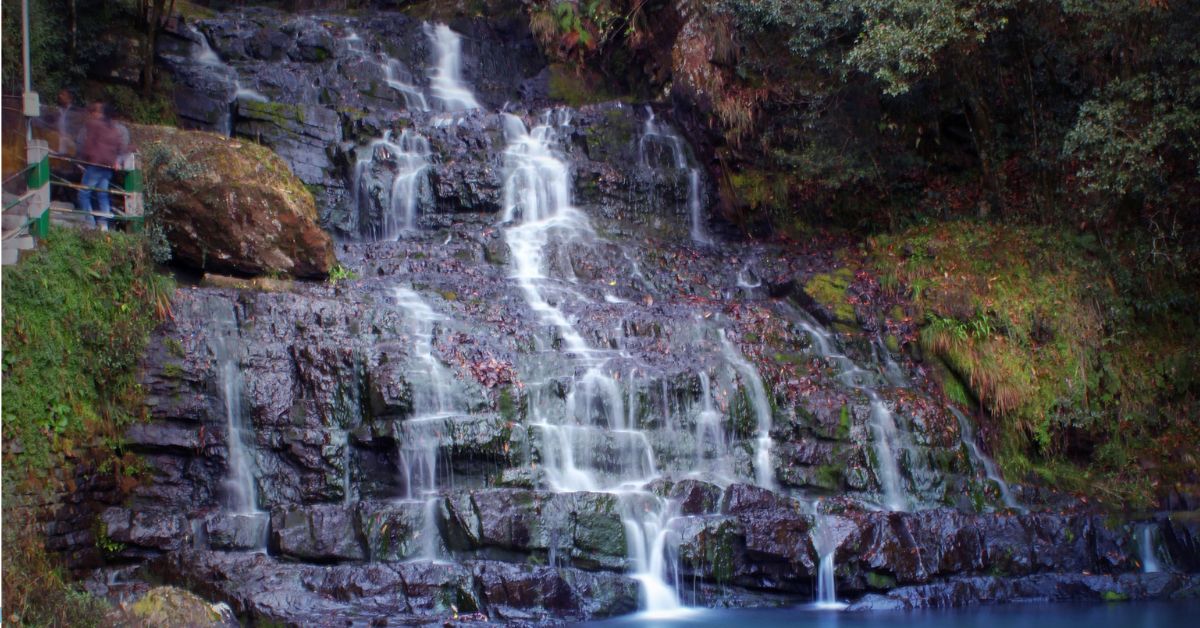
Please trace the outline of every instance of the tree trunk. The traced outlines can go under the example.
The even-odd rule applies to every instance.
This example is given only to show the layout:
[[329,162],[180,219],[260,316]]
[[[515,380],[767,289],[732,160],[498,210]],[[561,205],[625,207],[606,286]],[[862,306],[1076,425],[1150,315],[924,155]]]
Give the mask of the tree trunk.
[[144,97],[152,95],[155,84],[155,56],[158,31],[162,28],[160,22],[165,8],[166,0],[151,0],[145,3],[146,10],[145,16],[145,32],[143,54],[142,91]]

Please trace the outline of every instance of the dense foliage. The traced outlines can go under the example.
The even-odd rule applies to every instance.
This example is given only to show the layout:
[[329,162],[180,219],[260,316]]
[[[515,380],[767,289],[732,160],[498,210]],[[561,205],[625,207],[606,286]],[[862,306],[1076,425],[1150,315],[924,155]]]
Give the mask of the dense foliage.
[[[1192,286],[1159,272],[1151,295],[1146,293],[1136,251],[1120,257],[1109,254],[1091,234],[1071,235],[1042,227],[1002,227],[972,220],[916,228],[874,239],[866,262],[881,278],[884,289],[905,294],[914,304],[909,314],[925,324],[917,338],[908,339],[929,363],[943,367],[942,380],[947,396],[963,405],[982,405],[993,419],[989,431],[1010,478],[1028,479],[1031,472],[1060,487],[1104,497],[1115,503],[1151,506],[1153,497],[1185,481],[1200,463],[1193,444],[1200,438],[1200,378],[1194,366],[1200,358],[1195,312],[1200,308]],[[1146,243],[1123,241],[1116,249],[1134,251]]]
[[[669,93],[710,159],[727,218],[750,233],[804,234],[812,226],[839,226],[878,235],[877,248],[862,265],[917,310],[912,351],[946,367],[946,393],[966,405],[981,404],[996,421],[988,432],[1010,472],[1023,477],[1034,470],[1063,486],[1106,492],[1116,501],[1139,502],[1185,476],[1197,461],[1172,444],[1196,442],[1196,322],[1200,312],[1194,286],[1200,284],[1200,32],[1200,3],[1190,0],[726,0],[714,3],[619,0],[543,0],[530,4],[531,19],[548,55],[602,72],[631,91]],[[827,301],[846,310],[842,287]]]
[[[79,103],[99,98],[113,105],[120,117],[143,123],[161,124],[174,122],[174,113],[169,97],[171,85],[154,72],[150,89],[145,89],[143,76],[133,76],[135,69],[144,75],[145,49],[150,34],[158,32],[161,20],[151,29],[146,0],[29,0],[30,18],[30,58],[32,87],[41,95],[42,103],[53,104],[58,91],[65,89],[73,93]],[[5,94],[19,94],[23,88],[21,18],[21,0],[3,0],[2,85]]]
[[144,412],[137,372],[150,331],[167,312],[172,281],[156,272],[141,236],[56,229],[20,265],[4,268],[3,339],[4,523],[4,573],[22,576],[4,579],[5,620],[36,625],[92,625],[105,608],[90,597],[72,589],[43,548],[35,524],[36,509],[24,506],[38,504],[57,491],[71,490],[74,465],[83,463],[115,477],[119,487],[133,483],[141,466],[137,458],[122,447],[123,429]]

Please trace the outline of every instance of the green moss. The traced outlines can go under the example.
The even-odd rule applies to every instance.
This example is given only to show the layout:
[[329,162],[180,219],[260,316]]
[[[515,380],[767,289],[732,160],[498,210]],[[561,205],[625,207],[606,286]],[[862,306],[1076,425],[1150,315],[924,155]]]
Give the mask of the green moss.
[[856,323],[856,316],[854,307],[848,300],[847,290],[854,279],[854,271],[848,268],[842,268],[834,272],[815,275],[806,282],[804,290],[810,297],[829,310],[836,322],[845,325],[850,325]]
[[894,588],[897,582],[894,576],[887,574],[880,573],[872,571],[867,571],[865,577],[868,587],[877,590],[888,590]]
[[1106,602],[1124,602],[1129,600],[1129,596],[1123,593],[1115,591],[1106,591],[1101,598]]
[[849,405],[843,405],[839,414],[839,421],[837,437],[841,440],[848,440],[850,436],[851,426],[851,415]]
[[[6,442],[20,444],[23,453],[5,461],[4,470],[6,482],[16,474],[42,477],[67,464],[61,456],[72,453],[73,447],[101,438],[117,443],[126,426],[143,413],[137,372],[151,329],[159,322],[155,313],[166,307],[173,286],[169,279],[157,274],[140,237],[122,234],[53,229],[36,250],[16,266],[3,268],[4,405],[3,428]],[[113,450],[114,459],[103,461],[118,472],[131,460]]]
[[181,379],[183,375],[183,370],[180,365],[173,363],[169,363],[164,366],[162,372],[165,377],[176,380]]
[[458,297],[457,293],[453,291],[447,290],[443,290],[438,292],[441,297],[447,301],[457,301]]
[[186,357],[186,354],[181,343],[175,338],[168,337],[164,339],[164,344],[169,354],[174,357],[178,358],[182,358]]
[[575,67],[569,67],[562,64],[550,64],[550,99],[563,102],[572,107],[580,107],[584,104],[589,104],[619,100],[620,96],[608,90],[609,83],[587,70],[580,71]]
[[747,169],[729,174],[728,182],[734,196],[741,205],[753,210],[776,210],[785,205],[788,195],[788,178],[780,173],[758,170]]
[[844,481],[843,470],[841,466],[836,464],[826,464],[818,467],[815,472],[814,477],[814,481],[817,486],[826,490],[835,491],[839,490],[843,487]]
[[[1166,487],[1186,477],[1187,455],[1178,444],[1195,442],[1200,435],[1200,411],[1196,404],[1200,373],[1194,366],[1200,350],[1196,295],[1184,275],[1157,277],[1149,290],[1141,267],[1131,267],[1117,240],[1101,251],[1085,238],[1065,237],[1061,230],[966,221],[917,228],[874,240],[866,263],[896,286],[926,318],[920,334],[920,353],[937,365],[944,393],[957,404],[981,404],[995,424],[983,426],[985,434],[996,434],[996,456],[1010,477],[1037,478],[1068,490],[1077,488],[1114,505],[1136,506],[1153,498],[1155,486]],[[823,302],[836,296],[837,283],[830,281],[813,286]]]

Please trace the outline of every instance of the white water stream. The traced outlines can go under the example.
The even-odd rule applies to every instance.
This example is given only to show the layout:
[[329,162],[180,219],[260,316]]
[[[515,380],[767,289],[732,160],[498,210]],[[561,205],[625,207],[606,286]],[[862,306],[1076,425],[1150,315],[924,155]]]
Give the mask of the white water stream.
[[386,131],[382,137],[371,142],[356,161],[353,188],[354,192],[353,202],[355,214],[361,219],[371,206],[370,172],[377,162],[391,163],[394,172],[380,225],[372,225],[368,232],[363,235],[368,239],[376,241],[396,240],[404,233],[415,230],[421,201],[431,196],[430,185],[428,177],[430,148],[428,140],[418,133],[405,128],[394,142],[391,131]]
[[875,456],[875,470],[883,491],[883,504],[888,510],[903,511],[909,509],[909,498],[904,488],[897,451],[907,449],[908,445],[901,436],[892,413],[879,394],[875,386],[877,378],[874,374],[860,367],[845,355],[834,351],[832,334],[804,315],[797,322],[810,336],[814,349],[822,359],[834,363],[839,371],[839,379],[848,386],[862,391],[868,398],[870,410],[870,425]]
[[[406,332],[411,343],[411,353],[414,363],[406,371],[406,376],[413,385],[413,416],[400,424],[402,435],[397,438],[400,479],[403,491],[402,500],[409,502],[424,501],[421,560],[435,560],[442,558],[436,519],[439,482],[438,461],[442,437],[447,433],[448,421],[465,412],[465,404],[455,388],[453,374],[434,354],[435,328],[446,320],[433,309],[414,290],[398,286],[394,292],[395,299],[406,315]],[[446,469],[442,475],[449,475]]]
[[1021,513],[1029,512],[1014,497],[1008,485],[1004,480],[993,460],[982,451],[978,444],[974,424],[960,411],[951,404],[948,409],[956,418],[959,424],[961,440],[966,447],[975,463],[983,469],[987,478],[996,484],[999,489],[1003,503],[1009,508]]
[[[615,351],[591,348],[557,304],[565,293],[562,282],[546,274],[551,247],[590,241],[594,233],[586,216],[571,204],[569,168],[554,152],[559,127],[570,123],[564,112],[548,111],[530,131],[521,119],[505,114],[504,125],[508,145],[505,156],[507,174],[504,189],[504,236],[512,254],[512,275],[534,314],[553,330],[577,375],[571,382],[564,409],[554,406],[552,393],[530,390],[531,427],[541,432],[543,465],[548,482],[557,492],[604,491],[619,496],[628,549],[641,587],[643,610],[651,614],[676,613],[682,606],[675,588],[672,550],[678,541],[671,527],[673,512],[671,503],[644,490],[645,484],[657,476],[653,451],[626,411],[619,371],[611,365]],[[612,463],[603,466],[594,454],[607,449]]]
[[255,433],[253,424],[246,421],[243,411],[243,380],[240,369],[240,348],[238,326],[235,314],[231,308],[227,313],[219,314],[215,322],[222,331],[214,336],[212,346],[217,366],[227,430],[227,471],[222,486],[222,504],[226,512],[238,519],[253,519],[246,523],[260,530],[262,535],[253,549],[257,551],[265,550],[267,526],[265,521],[267,514],[259,509],[254,456]]
[[639,143],[639,160],[641,168],[652,171],[657,167],[646,154],[649,147],[658,146],[666,150],[675,169],[679,171],[686,171],[688,183],[687,202],[690,220],[690,235],[693,242],[700,244],[713,244],[704,227],[701,204],[699,172],[698,167],[689,164],[688,153],[685,142],[670,128],[659,124],[652,109],[646,107],[647,116]]
[[1155,524],[1144,524],[1137,526],[1136,531],[1138,539],[1138,547],[1144,573],[1156,573],[1162,570],[1156,554],[1154,540],[1154,533],[1157,527]]
[[[254,89],[243,86],[236,70],[221,60],[219,56],[212,48],[203,32],[191,24],[188,28],[198,42],[192,49],[191,57],[194,62],[214,68],[221,74],[227,75],[233,90],[232,101],[241,100],[249,100],[261,102],[269,102],[268,97]],[[225,120],[224,134],[232,137],[232,118]]]
[[469,86],[465,85],[461,76],[462,54],[462,37],[444,24],[427,25],[426,31],[434,48],[434,66],[430,76],[430,90],[433,101],[444,111],[460,111],[480,108]]

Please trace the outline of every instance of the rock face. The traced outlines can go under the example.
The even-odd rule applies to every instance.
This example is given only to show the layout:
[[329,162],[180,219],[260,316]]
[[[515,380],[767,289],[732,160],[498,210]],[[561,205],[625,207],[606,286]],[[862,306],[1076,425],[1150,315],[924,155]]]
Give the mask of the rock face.
[[325,278],[336,261],[330,236],[319,227],[312,197],[277,154],[248,140],[231,140],[209,133],[139,126],[132,129],[133,139],[144,155],[147,176],[162,205],[159,216],[172,247],[174,261],[199,270],[240,275],[284,274],[302,278]]
[[[252,139],[276,151],[317,198],[322,225],[345,240],[377,240],[394,199],[394,179],[404,171],[393,148],[377,142],[413,129],[431,145],[418,203],[420,227],[444,226],[463,213],[500,212],[505,142],[502,117],[491,110],[547,107],[547,65],[531,36],[519,3],[492,2],[489,18],[453,18],[448,25],[462,36],[462,79],[471,86],[481,107],[470,111],[443,111],[431,94],[430,79],[437,52],[429,34],[435,21],[421,21],[404,14],[379,12],[369,16],[317,15],[296,16],[260,8],[204,20],[163,40],[160,57],[173,72],[177,86],[176,105],[186,123],[196,128]],[[571,136],[564,147],[575,165],[575,198],[596,204],[606,217],[619,218],[666,232],[687,233],[688,171],[654,145],[647,161],[639,153],[639,138],[648,113],[645,109],[613,104],[570,113]],[[711,184],[700,167],[696,190],[702,202],[711,196]],[[665,220],[664,208],[668,213],[686,220]],[[207,46],[212,56],[200,57]]]
[[[297,282],[268,292],[211,285],[179,292],[144,361],[148,421],[127,431],[126,446],[145,460],[153,476],[120,505],[101,510],[110,565],[140,565],[156,578],[225,602],[247,620],[312,625],[479,620],[537,623],[608,617],[645,606],[655,578],[687,604],[714,606],[782,605],[810,601],[824,557],[832,557],[839,595],[907,607],[988,600],[993,591],[1054,591],[1089,598],[1105,580],[1147,596],[1185,590],[1186,579],[1140,580],[1135,527],[1014,486],[1020,505],[1008,506],[919,363],[879,347],[875,326],[831,332],[785,297],[836,266],[819,243],[696,243],[688,239],[690,206],[707,206],[706,183],[688,177],[691,150],[672,155],[663,136],[647,141],[648,111],[620,103],[539,111],[495,110],[529,75],[515,70],[479,92],[482,109],[462,112],[407,110],[403,95],[370,72],[379,53],[391,49],[393,79],[424,86],[416,68],[428,39],[421,24],[405,16],[293,16],[249,10],[253,25],[238,30],[231,15],[200,24],[213,48],[276,104],[241,97],[234,111],[235,133],[253,123],[322,194],[323,219],[345,237],[336,249],[357,278],[328,284]],[[559,175],[578,212],[556,214],[530,272],[526,223],[500,223],[509,176],[533,176],[515,166],[536,149],[541,172]],[[418,132],[429,144],[417,222],[396,241],[370,241],[410,165],[399,136]],[[1150,521],[1160,561],[1182,570],[1197,563],[1194,520],[1175,516]],[[484,28],[465,49],[468,59],[500,41]],[[551,147],[508,144],[535,125]],[[889,482],[900,494],[899,507],[887,499]],[[370,164],[349,159],[368,147]],[[345,98],[354,112],[335,110]]]

